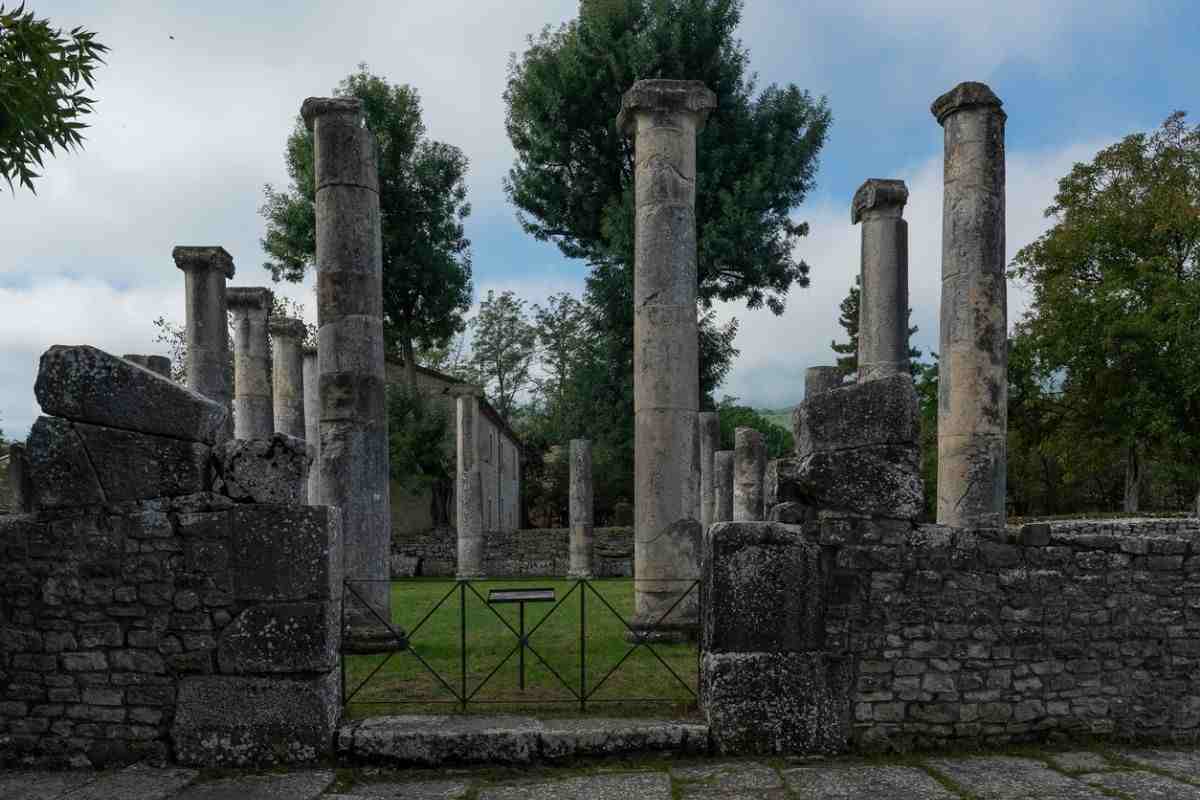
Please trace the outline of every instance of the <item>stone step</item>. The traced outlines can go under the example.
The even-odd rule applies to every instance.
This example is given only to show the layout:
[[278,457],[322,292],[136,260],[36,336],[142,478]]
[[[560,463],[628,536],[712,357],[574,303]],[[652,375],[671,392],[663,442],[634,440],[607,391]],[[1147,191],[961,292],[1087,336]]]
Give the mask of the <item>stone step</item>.
[[346,723],[339,728],[337,746],[339,762],[344,765],[363,763],[433,767],[448,764],[521,764],[574,758],[656,752],[668,752],[693,755],[709,753],[708,726],[699,722],[637,719],[573,719],[539,720],[521,716],[430,715],[401,715],[370,718]]

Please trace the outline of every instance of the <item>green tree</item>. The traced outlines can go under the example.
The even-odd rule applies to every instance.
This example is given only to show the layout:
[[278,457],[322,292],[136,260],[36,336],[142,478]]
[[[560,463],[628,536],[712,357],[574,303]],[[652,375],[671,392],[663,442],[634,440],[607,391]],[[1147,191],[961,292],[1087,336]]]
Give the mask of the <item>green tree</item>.
[[390,467],[391,478],[411,493],[429,490],[431,498],[431,518],[435,527],[444,527],[450,524],[449,504],[453,494],[453,478],[456,467],[456,455],[453,449],[452,423],[444,407],[420,392],[413,392],[402,386],[389,386],[387,396]]
[[1079,163],[1060,181],[1054,201],[1045,214],[1057,221],[1043,236],[1020,250],[1009,273],[1029,285],[1033,299],[1024,321],[1033,353],[1047,372],[1058,376],[1063,408],[1063,428],[1119,448],[1125,458],[1124,510],[1138,510],[1144,453],[1178,451],[1186,460],[1195,486],[1200,445],[1200,305],[1200,212],[1200,128],[1187,126],[1183,112],[1176,112],[1153,134],[1136,133],[1099,152],[1090,163]]
[[717,405],[720,430],[720,449],[729,450],[734,449],[736,428],[741,427],[753,428],[763,434],[766,443],[768,460],[790,457],[794,454],[795,446],[792,432],[770,421],[754,408],[737,404],[738,398],[726,396]]
[[108,48],[96,40],[95,33],[77,27],[64,34],[62,28],[53,28],[48,20],[36,18],[22,3],[10,11],[0,4],[0,173],[13,191],[13,180],[34,192],[33,179],[41,176],[33,168],[43,166],[43,156],[80,147],[83,141],[82,130],[88,126],[83,120],[91,111],[95,102],[84,94],[84,88],[94,88],[93,73]]
[[[334,91],[335,95],[362,99],[366,123],[378,141],[383,280],[384,329],[387,346],[404,360],[408,390],[416,391],[416,349],[440,349],[465,328],[463,314],[469,309],[472,295],[470,241],[465,237],[464,221],[470,212],[465,181],[468,162],[459,147],[427,139],[418,92],[408,85],[393,85],[360,65],[359,70],[344,79]],[[268,224],[261,245],[270,258],[264,265],[276,280],[300,281],[315,258],[315,191],[313,169],[313,138],[299,118],[284,148],[291,185],[284,193],[267,184],[261,214]]]
[[517,397],[530,382],[532,365],[536,353],[537,331],[527,318],[524,300],[517,298],[512,291],[504,291],[498,296],[491,290],[481,304],[477,317],[473,321],[472,367],[500,416],[507,422],[513,417]]

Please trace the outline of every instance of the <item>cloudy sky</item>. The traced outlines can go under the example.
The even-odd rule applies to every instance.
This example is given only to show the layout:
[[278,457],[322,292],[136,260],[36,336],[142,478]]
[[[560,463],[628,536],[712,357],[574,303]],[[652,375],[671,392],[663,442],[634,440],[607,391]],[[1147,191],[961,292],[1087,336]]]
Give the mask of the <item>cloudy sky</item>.
[[[183,279],[169,256],[175,244],[221,244],[234,256],[240,286],[269,283],[258,241],[264,228],[257,212],[265,183],[287,184],[281,148],[305,96],[326,94],[361,61],[391,80],[419,88],[430,136],[461,146],[469,156],[476,293],[511,288],[534,303],[559,290],[580,291],[585,267],[522,234],[500,186],[513,155],[504,132],[502,95],[509,53],[523,50],[527,35],[575,16],[576,0],[423,0],[231,3],[29,0],[30,9],[64,27],[86,26],[112,49],[94,95],[98,101],[85,150],[49,161],[36,195],[0,187],[0,425],[8,436],[23,436],[39,411],[32,393],[38,355],[52,344],[89,343],[118,354],[160,352],[152,322],[159,315],[183,322]],[[1154,128],[1175,108],[1200,113],[1200,51],[1194,47],[1200,12],[1187,0],[747,0],[740,33],[762,84],[791,82],[829,99],[834,117],[814,193],[793,213],[813,230],[798,252],[813,268],[811,289],[794,290],[783,317],[727,305],[720,313],[739,318],[741,355],[723,390],[759,407],[789,405],[801,397],[803,368],[831,362],[838,306],[858,268],[858,230],[849,223],[849,204],[855,188],[867,177],[901,178],[909,183],[910,292],[919,347],[936,342],[941,204],[941,130],[927,109],[932,99],[963,79],[988,82],[1008,111],[1008,257],[1047,227],[1042,212],[1069,166],[1129,132]],[[312,315],[311,286],[282,285],[275,289],[306,304]],[[1010,324],[1023,308],[1020,287],[1010,286]]]

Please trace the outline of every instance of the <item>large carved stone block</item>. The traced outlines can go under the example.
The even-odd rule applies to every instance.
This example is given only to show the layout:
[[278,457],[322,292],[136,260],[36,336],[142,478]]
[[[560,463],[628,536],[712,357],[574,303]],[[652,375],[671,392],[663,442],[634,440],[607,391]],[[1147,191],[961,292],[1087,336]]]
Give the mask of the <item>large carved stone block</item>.
[[69,421],[57,418],[39,417],[32,426],[27,444],[31,505],[34,510],[102,504],[104,494],[81,439]]
[[260,674],[328,671],[337,667],[340,624],[340,604],[335,601],[260,604],[246,609],[222,631],[218,644],[217,656],[220,672],[232,674]]
[[200,443],[112,428],[76,423],[75,428],[96,471],[107,500],[111,502],[178,496],[206,491],[211,447]]
[[919,441],[920,421],[917,397],[910,375],[903,374],[856,384],[851,384],[813,395],[797,406],[793,413],[797,455],[804,456],[817,452],[838,451],[867,446],[884,445],[915,444]]
[[923,483],[920,477],[917,448],[908,446],[880,446],[843,451],[814,453],[800,458],[779,460],[778,465],[780,492],[802,503],[822,509],[841,510],[876,516],[900,519],[917,519],[922,512],[924,503]]
[[326,506],[290,506],[247,504],[233,508],[231,523],[232,548],[235,566],[233,579],[235,596],[239,601],[285,601],[328,600],[341,597],[342,587],[341,535],[342,531],[340,509]]
[[53,346],[42,355],[34,392],[45,413],[74,421],[209,444],[213,443],[225,423],[226,411],[221,405],[154,372],[90,346]]

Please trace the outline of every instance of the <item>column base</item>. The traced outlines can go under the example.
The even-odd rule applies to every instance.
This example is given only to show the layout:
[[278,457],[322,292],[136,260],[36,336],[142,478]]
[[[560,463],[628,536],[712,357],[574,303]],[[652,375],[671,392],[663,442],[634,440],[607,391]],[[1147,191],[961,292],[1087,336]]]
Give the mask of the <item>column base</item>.
[[593,580],[597,577],[593,572],[587,571],[585,572],[569,571],[566,576],[567,580]]
[[688,643],[700,641],[700,626],[699,621],[684,621],[674,620],[640,619],[636,617],[629,624],[631,629],[625,632],[624,637],[627,642],[634,644],[641,642],[660,643]]
[[342,654],[372,654],[394,652],[408,649],[408,633],[402,628],[391,629],[375,620],[352,621],[347,624],[343,634],[341,650]]
[[486,579],[487,575],[482,572],[458,572],[454,578],[458,581],[473,581]]

